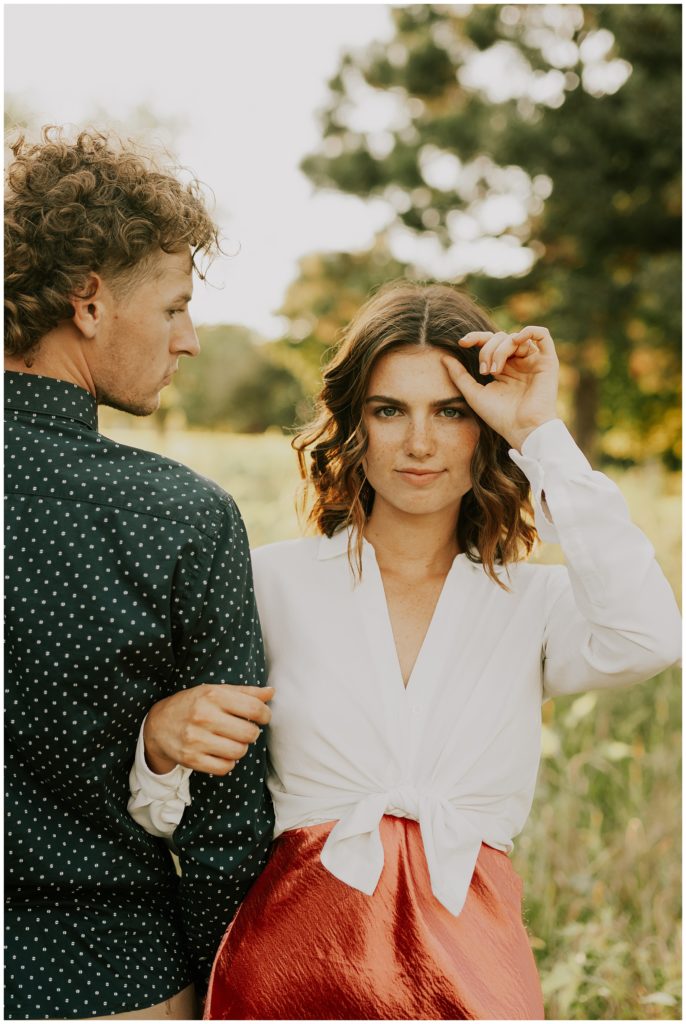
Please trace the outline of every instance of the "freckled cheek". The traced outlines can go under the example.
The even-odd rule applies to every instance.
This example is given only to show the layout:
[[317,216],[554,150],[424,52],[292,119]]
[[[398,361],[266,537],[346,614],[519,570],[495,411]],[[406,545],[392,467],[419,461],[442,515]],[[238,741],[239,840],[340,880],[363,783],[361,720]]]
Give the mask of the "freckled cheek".
[[478,442],[480,434],[480,430],[479,425],[472,420],[465,420],[461,426],[461,431],[460,440],[462,445],[472,451]]
[[478,425],[474,423],[475,424],[471,424],[471,429],[470,433],[469,440],[470,455],[473,455],[475,449],[479,441],[480,435],[480,429]]
[[363,462],[363,467],[367,475],[377,476],[384,473],[389,473],[394,469],[396,453],[398,445],[386,438],[381,440],[375,435],[373,430],[369,430],[367,453]]
[[474,452],[478,443],[480,432],[478,425],[473,423],[466,423],[461,426],[458,438],[453,434],[450,444],[452,458],[450,460],[454,471],[469,473]]

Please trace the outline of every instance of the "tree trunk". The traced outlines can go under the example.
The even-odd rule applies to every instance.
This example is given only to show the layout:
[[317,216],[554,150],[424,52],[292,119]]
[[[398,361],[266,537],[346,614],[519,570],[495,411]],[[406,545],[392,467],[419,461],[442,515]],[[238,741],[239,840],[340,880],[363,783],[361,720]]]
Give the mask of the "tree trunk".
[[597,417],[599,400],[599,390],[597,377],[590,369],[581,367],[579,371],[579,377],[574,396],[575,432],[575,439],[592,465],[596,465],[598,453]]

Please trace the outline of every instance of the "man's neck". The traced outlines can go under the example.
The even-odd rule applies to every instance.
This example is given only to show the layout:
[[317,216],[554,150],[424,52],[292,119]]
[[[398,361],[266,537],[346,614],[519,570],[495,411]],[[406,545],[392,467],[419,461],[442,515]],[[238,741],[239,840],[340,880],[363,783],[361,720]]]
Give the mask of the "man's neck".
[[44,376],[74,384],[86,390],[95,397],[96,393],[95,385],[88,364],[83,355],[83,350],[71,332],[58,327],[43,337],[34,353],[28,356],[28,364],[22,355],[4,355],[4,369],[9,371]]

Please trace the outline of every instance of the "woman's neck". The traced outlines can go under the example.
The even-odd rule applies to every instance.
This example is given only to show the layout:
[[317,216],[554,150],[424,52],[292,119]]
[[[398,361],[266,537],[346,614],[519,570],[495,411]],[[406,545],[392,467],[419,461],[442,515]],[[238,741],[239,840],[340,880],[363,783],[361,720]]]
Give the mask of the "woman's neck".
[[459,549],[456,534],[457,515],[454,508],[429,515],[412,515],[384,505],[377,501],[364,529],[364,537],[374,548],[377,562],[381,571],[389,571],[408,579],[447,574]]

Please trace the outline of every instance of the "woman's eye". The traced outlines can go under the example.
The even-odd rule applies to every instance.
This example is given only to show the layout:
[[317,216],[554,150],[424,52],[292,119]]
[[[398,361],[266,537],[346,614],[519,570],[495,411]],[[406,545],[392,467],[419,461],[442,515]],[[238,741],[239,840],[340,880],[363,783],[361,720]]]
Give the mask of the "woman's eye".
[[393,418],[397,414],[399,410],[394,407],[380,407],[375,411],[375,415],[381,418]]
[[464,414],[461,410],[455,407],[446,407],[440,411],[446,418],[450,418],[455,419],[461,418]]

